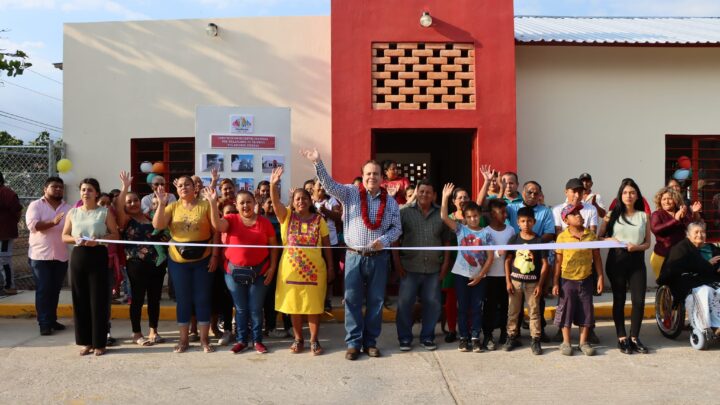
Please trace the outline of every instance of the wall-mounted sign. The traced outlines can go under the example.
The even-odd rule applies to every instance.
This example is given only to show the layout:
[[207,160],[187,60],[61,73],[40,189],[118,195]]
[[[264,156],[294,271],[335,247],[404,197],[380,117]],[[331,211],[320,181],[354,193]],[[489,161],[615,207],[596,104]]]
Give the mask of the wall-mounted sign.
[[272,135],[265,136],[247,135],[249,136],[225,134],[210,134],[210,147],[213,148],[240,149],[259,149],[276,150],[276,137]]
[[250,134],[254,133],[254,115],[230,115],[230,132],[234,134]]

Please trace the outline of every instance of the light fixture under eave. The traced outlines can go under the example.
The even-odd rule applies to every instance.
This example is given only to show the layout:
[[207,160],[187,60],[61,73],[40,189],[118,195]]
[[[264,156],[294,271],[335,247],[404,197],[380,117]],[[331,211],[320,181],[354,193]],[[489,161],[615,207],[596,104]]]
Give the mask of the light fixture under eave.
[[427,28],[431,26],[433,21],[431,16],[429,12],[425,11],[420,18],[419,22],[422,27]]
[[219,28],[215,23],[209,23],[206,28],[206,34],[210,37],[216,37],[218,36]]

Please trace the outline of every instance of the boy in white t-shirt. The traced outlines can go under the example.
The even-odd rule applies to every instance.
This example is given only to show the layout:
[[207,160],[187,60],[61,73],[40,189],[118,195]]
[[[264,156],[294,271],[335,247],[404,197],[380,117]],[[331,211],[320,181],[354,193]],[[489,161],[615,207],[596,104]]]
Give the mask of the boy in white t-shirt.
[[[483,348],[491,351],[497,349],[497,344],[492,335],[493,329],[501,328],[499,343],[503,344],[507,337],[506,329],[508,309],[508,297],[505,282],[504,258],[506,251],[494,251],[494,258],[486,279],[486,298],[483,310]],[[490,222],[489,226],[484,229],[490,237],[493,245],[505,245],[515,234],[514,228],[506,225],[507,215],[506,207],[507,203],[502,199],[490,199],[488,203]]]

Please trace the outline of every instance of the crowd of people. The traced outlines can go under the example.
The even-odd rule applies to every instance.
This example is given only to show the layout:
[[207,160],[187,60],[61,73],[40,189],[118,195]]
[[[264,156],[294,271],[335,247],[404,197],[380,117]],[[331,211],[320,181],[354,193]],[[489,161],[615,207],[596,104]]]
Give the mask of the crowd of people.
[[[456,344],[461,352],[519,348],[522,323],[529,329],[531,354],[543,354],[542,343],[558,341],[562,355],[595,353],[593,297],[603,292],[607,279],[613,291],[613,315],[619,351],[626,354],[650,352],[640,339],[646,289],[645,253],[655,235],[650,265],[659,281],[670,286],[677,299],[703,291],[711,308],[720,307],[720,290],[716,290],[720,257],[706,245],[701,203],[686,201],[672,184],[655,193],[653,212],[634,180],[623,179],[609,208],[593,189],[592,175],[585,173],[566,181],[564,202],[553,206],[546,205],[541,185],[531,180],[521,183],[514,172],[499,173],[486,166],[480,167],[483,183],[474,201],[467,190],[450,183],[441,188],[427,179],[413,185],[400,173],[396,162],[367,161],[352,184],[340,184],[330,176],[316,149],[300,151],[313,164],[317,177],[290,191],[288,202],[281,201],[282,166],[273,170],[269,181],[260,182],[255,193],[236,189],[231,179],[220,180],[216,170],[207,188],[198,176],[181,176],[173,181],[177,198],[160,175],[153,178],[151,195],[142,196],[131,190],[132,178],[128,172],[120,172],[120,189],[102,195],[99,182],[91,177],[80,181],[80,201],[73,206],[65,202],[63,180],[57,176],[46,179],[43,197],[29,205],[25,217],[30,234],[28,255],[36,282],[37,319],[42,336],[65,328],[56,318],[59,293],[69,265],[76,341],[82,354],[103,355],[110,344],[110,310],[114,292],[126,281],[133,342],[144,347],[166,342],[157,329],[166,270],[175,301],[179,338],[173,350],[182,354],[196,340],[207,354],[216,350],[209,333],[235,354],[252,347],[257,353],[268,353],[263,337],[292,337],[291,351],[298,354],[306,349],[302,322],[308,321],[310,353],[320,355],[324,350],[320,343],[320,316],[331,309],[333,282],[343,276],[347,360],[356,360],[363,352],[372,358],[382,356],[376,341],[381,333],[387,283],[394,276],[399,280],[396,325],[399,350],[412,351],[417,304],[421,306],[419,344],[428,351],[436,349],[437,322],[448,328],[443,341]],[[0,220],[16,226],[21,214],[0,173]],[[9,261],[4,259],[18,233],[2,226],[2,254],[5,289],[12,292],[13,280]],[[562,243],[610,240],[623,244],[609,249],[604,263],[598,249],[564,249]],[[557,296],[554,338],[546,334],[545,297]],[[628,290],[631,297],[630,330],[627,334],[624,309]],[[142,333],[141,312],[147,298],[148,335]],[[556,250],[538,250],[531,245],[556,241]],[[573,325],[581,328],[577,346],[569,342]],[[276,327],[278,314],[282,314],[283,328]]]

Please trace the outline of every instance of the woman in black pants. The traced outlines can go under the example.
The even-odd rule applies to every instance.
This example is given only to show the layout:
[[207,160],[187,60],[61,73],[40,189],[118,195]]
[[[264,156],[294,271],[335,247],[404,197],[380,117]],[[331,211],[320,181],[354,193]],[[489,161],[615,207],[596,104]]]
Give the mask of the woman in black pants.
[[[623,179],[616,198],[619,202],[606,217],[599,233],[609,239],[627,243],[627,248],[614,248],[609,251],[606,262],[606,271],[611,283],[613,295],[613,318],[618,339],[618,348],[622,353],[629,354],[636,352],[646,354],[648,350],[639,339],[639,333],[644,313],[646,285],[646,272],[644,252],[650,247],[651,233],[647,215],[644,211],[644,207],[642,195],[638,186],[632,179]],[[632,305],[630,339],[626,336],[624,310],[628,286],[630,290]]]
[[112,213],[97,204],[100,188],[98,181],[92,178],[85,178],[80,184],[82,206],[70,210],[67,214],[62,236],[63,242],[75,245],[71,255],[70,271],[76,344],[83,346],[79,355],[86,355],[94,351],[96,356],[103,355],[106,351],[110,302],[108,255],[107,247],[98,243],[94,239],[118,239],[118,231],[116,221]]
[[[124,253],[126,257],[126,266],[132,292],[132,302],[129,309],[133,336],[132,341],[141,346],[149,346],[156,343],[163,343],[164,339],[157,332],[159,318],[161,294],[165,275],[166,256],[160,247],[149,245],[124,245]],[[119,228],[123,230],[123,239],[130,241],[152,242],[161,240],[163,233],[153,234],[154,229],[151,221],[142,211],[140,198],[135,192],[128,192],[132,179],[127,171],[120,172],[121,190],[117,200],[117,220]],[[141,332],[141,316],[146,294],[148,299],[149,334],[147,338]]]

